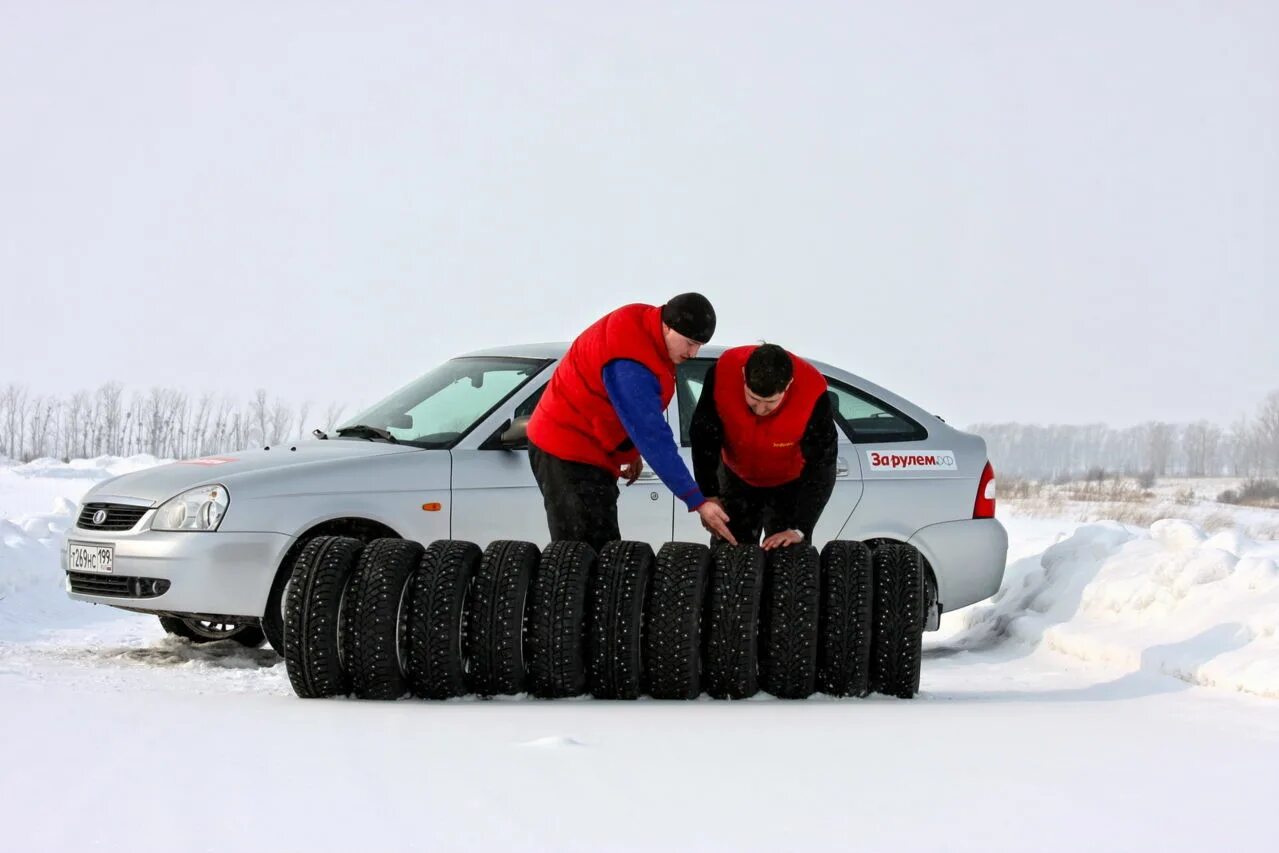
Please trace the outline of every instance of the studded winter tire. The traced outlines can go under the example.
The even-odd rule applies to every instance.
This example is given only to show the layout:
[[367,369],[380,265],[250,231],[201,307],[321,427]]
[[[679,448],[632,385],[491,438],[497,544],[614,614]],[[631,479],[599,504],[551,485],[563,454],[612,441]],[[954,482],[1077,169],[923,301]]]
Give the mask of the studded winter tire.
[[465,653],[466,607],[471,582],[483,555],[476,544],[459,540],[438,540],[427,547],[411,583],[406,662],[406,673],[413,695],[429,699],[447,699],[467,693],[466,678],[468,659]]
[[818,648],[819,609],[819,561],[817,551],[808,545],[793,545],[773,550],[767,554],[768,567],[760,628],[760,683],[764,690],[779,698],[804,699],[815,691]]
[[706,645],[704,663],[707,692],[714,698],[742,699],[754,695],[758,690],[757,664],[758,658],[758,625],[765,565],[764,552],[757,545],[721,546],[716,549],[707,600]]
[[873,626],[871,647],[870,688],[874,692],[911,699],[919,690],[924,620],[924,582],[921,554],[911,546],[898,543],[887,543],[873,550],[874,586]]
[[587,641],[587,687],[594,697],[602,699],[635,699],[640,695],[644,677],[643,645],[642,637],[645,602],[654,562],[652,548],[644,542],[616,541],[606,544],[600,553],[596,571],[590,584]]
[[408,692],[403,666],[411,577],[420,565],[423,549],[419,543],[397,538],[374,539],[363,550],[357,572],[361,579],[355,605],[350,663],[353,692],[357,698],[385,700],[396,699]]
[[539,560],[539,550],[529,542],[499,540],[491,543],[485,550],[472,585],[466,632],[470,665],[468,676],[470,690],[483,696],[519,693],[525,689],[526,669],[523,644],[524,640],[525,613],[530,585]]
[[285,596],[285,655],[286,669],[295,693],[303,699],[347,694],[350,688],[350,676],[344,664],[341,631],[344,596],[363,547],[361,540],[336,536],[322,536],[309,541],[296,560]]
[[644,643],[649,695],[659,699],[695,699],[701,693],[701,646],[703,611],[711,564],[710,550],[703,544],[670,542],[664,545],[657,554],[648,605]]
[[818,677],[818,689],[829,695],[862,697],[868,694],[873,610],[874,574],[870,549],[861,542],[836,540],[828,543],[822,550],[821,561],[822,567]]
[[526,639],[530,693],[543,698],[579,696],[585,690],[585,639],[588,585],[597,558],[591,546],[581,542],[561,541],[552,543],[543,551],[530,593]]

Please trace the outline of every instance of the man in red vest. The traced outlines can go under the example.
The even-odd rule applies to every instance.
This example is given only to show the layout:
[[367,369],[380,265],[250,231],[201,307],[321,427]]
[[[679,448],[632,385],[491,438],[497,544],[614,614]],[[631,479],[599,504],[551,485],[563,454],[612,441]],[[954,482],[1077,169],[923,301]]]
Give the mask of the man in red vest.
[[825,378],[816,368],[774,344],[729,348],[707,372],[690,430],[696,479],[708,501],[721,502],[731,519],[729,527],[738,542],[757,543],[764,531],[763,548],[770,549],[812,540],[814,528],[832,492],[836,474],[837,436]]
[[726,512],[718,502],[707,501],[680,456],[664,412],[674,394],[676,365],[694,356],[713,334],[716,316],[707,298],[695,292],[678,295],[660,307],[642,304],[625,305],[597,321],[576,338],[555,370],[528,423],[529,461],[543,495],[552,541],[571,540],[588,542],[597,552],[609,541],[620,539],[617,508],[619,475],[632,484],[642,471],[641,455],[672,493],[700,516],[704,527],[733,542]]

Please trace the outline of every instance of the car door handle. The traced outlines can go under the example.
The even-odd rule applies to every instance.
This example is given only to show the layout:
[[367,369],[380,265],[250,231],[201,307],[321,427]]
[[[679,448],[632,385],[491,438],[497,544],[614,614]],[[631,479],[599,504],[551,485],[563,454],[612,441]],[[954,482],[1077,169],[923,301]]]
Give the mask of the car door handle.
[[845,478],[849,476],[850,472],[850,467],[848,461],[842,457],[838,457],[837,460],[836,472],[837,478]]

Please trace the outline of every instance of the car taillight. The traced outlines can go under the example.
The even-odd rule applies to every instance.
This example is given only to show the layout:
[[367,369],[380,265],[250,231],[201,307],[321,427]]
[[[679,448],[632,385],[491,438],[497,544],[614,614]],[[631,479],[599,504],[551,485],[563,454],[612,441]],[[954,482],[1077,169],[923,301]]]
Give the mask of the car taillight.
[[994,518],[996,507],[996,482],[993,467],[988,461],[980,479],[974,510],[973,518],[977,519],[984,518]]

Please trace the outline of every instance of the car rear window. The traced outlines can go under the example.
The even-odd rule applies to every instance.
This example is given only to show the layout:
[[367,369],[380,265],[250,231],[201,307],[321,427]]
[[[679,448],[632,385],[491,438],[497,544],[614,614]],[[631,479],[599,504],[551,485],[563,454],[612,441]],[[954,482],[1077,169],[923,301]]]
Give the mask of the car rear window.
[[923,426],[894,408],[866,393],[827,376],[836,422],[852,443],[881,443],[923,440],[927,438],[927,431]]

